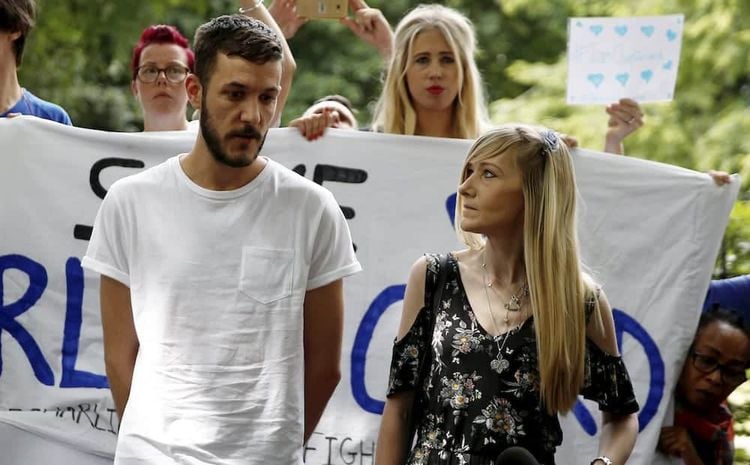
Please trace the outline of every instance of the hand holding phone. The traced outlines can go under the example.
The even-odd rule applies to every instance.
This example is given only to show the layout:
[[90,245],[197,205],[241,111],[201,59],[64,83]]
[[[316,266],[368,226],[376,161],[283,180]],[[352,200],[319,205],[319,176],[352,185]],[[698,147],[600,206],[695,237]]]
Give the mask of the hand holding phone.
[[348,12],[348,0],[296,0],[296,4],[297,14],[302,17],[310,19],[337,19],[346,17]]

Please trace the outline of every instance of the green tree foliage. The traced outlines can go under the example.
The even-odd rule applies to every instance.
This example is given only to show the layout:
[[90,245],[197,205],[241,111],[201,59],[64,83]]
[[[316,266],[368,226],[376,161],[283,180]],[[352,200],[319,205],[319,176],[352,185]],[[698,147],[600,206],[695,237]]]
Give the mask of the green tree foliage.
[[[632,0],[626,3],[618,0],[448,0],[439,2],[465,12],[475,24],[479,41],[478,66],[484,77],[493,122],[520,121],[541,123],[576,136],[583,147],[602,148],[607,116],[600,106],[570,106],[565,103],[567,17],[572,16],[622,16],[684,13],[686,19],[676,97],[673,102],[644,105],[648,124],[626,141],[628,154],[699,170],[717,169],[741,173],[742,199],[750,200],[750,4],[747,0]],[[190,38],[197,26],[210,17],[236,11],[237,0],[115,0],[39,0],[40,12],[37,27],[32,33],[21,72],[22,84],[43,97],[64,105],[78,126],[128,132],[142,128],[140,111],[130,92],[130,59],[133,47],[143,27],[156,23],[174,24]],[[339,93],[349,97],[358,109],[361,124],[368,125],[372,104],[380,92],[382,63],[376,52],[336,21],[319,20],[306,23],[289,42],[299,67],[283,119],[284,123],[299,115],[312,101],[325,94]],[[717,277],[750,272],[749,236],[750,208],[746,202],[737,202],[717,266]],[[416,0],[371,0],[370,5],[381,9],[394,26],[405,12],[420,3]]]

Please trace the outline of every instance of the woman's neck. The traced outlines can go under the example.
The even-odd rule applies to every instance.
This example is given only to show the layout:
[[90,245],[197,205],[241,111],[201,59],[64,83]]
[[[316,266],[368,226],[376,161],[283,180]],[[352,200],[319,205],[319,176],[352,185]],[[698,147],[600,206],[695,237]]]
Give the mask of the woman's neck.
[[497,237],[488,237],[484,247],[480,253],[482,262],[486,264],[487,273],[493,277],[495,281],[502,285],[509,285],[522,282],[526,280],[526,269],[522,236],[519,234],[501,238]]
[[144,132],[157,131],[174,131],[187,130],[188,124],[184,114],[173,114],[171,115],[160,114],[156,115],[144,115]]
[[414,135],[449,138],[456,138],[454,119],[454,109],[448,110],[432,110],[422,109],[417,111],[417,121]]

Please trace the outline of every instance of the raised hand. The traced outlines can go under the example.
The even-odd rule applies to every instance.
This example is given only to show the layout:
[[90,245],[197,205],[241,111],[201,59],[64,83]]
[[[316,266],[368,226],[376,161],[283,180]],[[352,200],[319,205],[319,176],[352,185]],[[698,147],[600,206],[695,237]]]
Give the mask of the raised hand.
[[305,138],[310,141],[316,140],[324,134],[327,128],[337,125],[340,119],[338,111],[334,110],[325,109],[321,112],[308,116],[303,116],[292,120],[289,124],[290,127],[297,127]]
[[711,176],[717,186],[727,185],[731,183],[731,178],[729,173],[722,171],[710,170],[706,173]]
[[340,19],[340,22],[345,25],[361,39],[375,47],[378,51],[385,62],[389,60],[391,56],[393,47],[393,31],[381,11],[378,9],[368,7],[364,0],[349,0],[349,5],[352,11],[353,18],[348,17]]
[[666,454],[682,458],[685,465],[703,465],[698,455],[687,431],[684,427],[678,426],[671,426],[667,427],[663,427],[660,434],[657,449]]
[[609,116],[608,125],[605,142],[605,151],[622,155],[623,151],[622,141],[629,135],[644,125],[644,114],[636,101],[624,97],[617,102],[607,106],[606,111]]
[[268,9],[269,13],[271,14],[283,33],[285,38],[286,39],[290,39],[295,35],[299,28],[307,22],[307,18],[304,18],[297,15],[295,0],[273,0]]

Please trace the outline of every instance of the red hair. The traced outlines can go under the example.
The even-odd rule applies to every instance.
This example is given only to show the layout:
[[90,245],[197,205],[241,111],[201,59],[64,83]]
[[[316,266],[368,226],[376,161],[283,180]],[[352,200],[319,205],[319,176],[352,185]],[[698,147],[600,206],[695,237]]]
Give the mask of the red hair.
[[191,72],[194,70],[194,52],[190,49],[188,40],[179,31],[176,27],[169,25],[153,25],[144,29],[133,51],[131,66],[134,81],[136,79],[137,71],[140,61],[142,51],[147,46],[153,44],[174,44],[184,49],[187,56],[187,65]]

